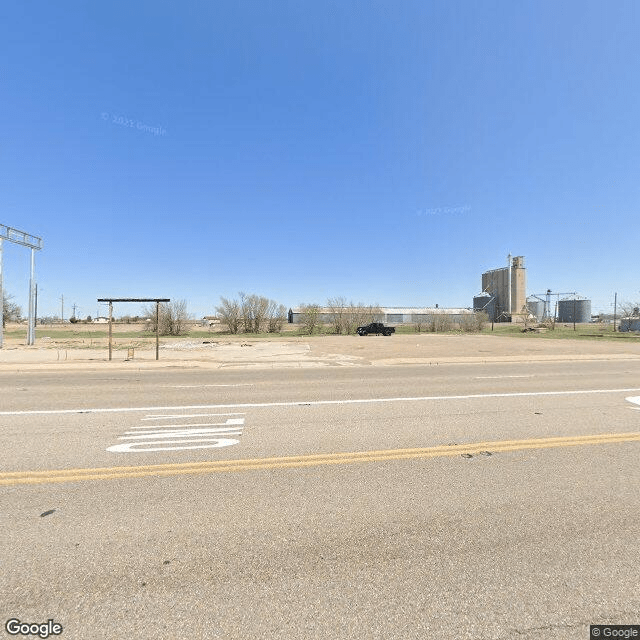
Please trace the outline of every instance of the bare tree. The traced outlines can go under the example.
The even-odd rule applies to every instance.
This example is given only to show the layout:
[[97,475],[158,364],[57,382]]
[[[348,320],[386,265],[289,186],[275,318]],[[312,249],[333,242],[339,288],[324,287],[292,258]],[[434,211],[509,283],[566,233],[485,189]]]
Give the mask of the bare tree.
[[620,317],[631,317],[636,318],[640,317],[640,301],[632,302],[623,302],[620,306]]
[[352,301],[347,303],[345,297],[337,297],[327,299],[327,306],[331,315],[334,333],[347,335],[355,333],[357,327],[375,321],[382,321],[382,312],[380,308],[377,304],[371,305],[366,305],[361,302],[356,304]]
[[238,333],[241,327],[245,333],[259,333],[265,330],[272,333],[281,331],[287,315],[286,308],[282,305],[263,296],[239,292],[239,300],[231,300],[221,297],[221,305],[215,308],[221,321],[231,333]]
[[[187,333],[189,316],[188,316],[186,300],[177,300],[169,303],[160,303],[158,312],[159,333],[162,335],[169,335],[178,336]],[[149,318],[148,330],[156,332],[156,305],[150,305],[144,308],[145,315]]]
[[431,332],[443,332],[452,331],[454,327],[453,318],[448,314],[433,314],[430,319],[428,326],[428,330]]
[[313,303],[314,304],[304,304],[300,305],[300,308],[302,315],[301,323],[306,333],[312,335],[319,325],[321,307],[317,304]]
[[345,325],[347,310],[347,303],[345,297],[337,297],[327,299],[327,306],[331,314],[334,333],[337,334],[348,333]]
[[266,326],[268,311],[271,301],[266,297],[254,295],[253,297],[254,320],[253,331],[256,333],[260,333]]
[[271,302],[268,298],[254,294],[248,295],[240,291],[240,306],[243,325],[245,333],[260,333],[264,327],[267,319],[269,307]]
[[21,320],[22,316],[22,311],[21,307],[14,303],[12,295],[8,295],[3,292],[3,298],[2,303],[3,307],[2,312],[2,319],[3,327],[6,326],[7,322],[17,322]]
[[373,305],[366,305],[362,302],[355,304],[351,302],[346,313],[344,325],[345,329],[344,333],[353,334],[357,327],[368,324],[372,322],[381,320],[382,313],[380,308],[377,304]]
[[425,318],[424,314],[413,314],[412,317],[414,331],[418,333],[424,331],[426,327],[425,322]]
[[472,314],[463,315],[460,319],[459,324],[461,331],[468,333],[476,333],[482,331],[486,322],[488,321],[488,315],[484,312],[476,312]]
[[241,322],[241,310],[240,303],[236,300],[229,300],[221,296],[221,304],[216,307],[216,312],[222,324],[226,326],[229,332],[233,334],[237,334],[239,330]]
[[[156,304],[152,304],[146,305],[143,309],[143,314],[146,319],[146,323],[145,330],[155,333],[158,325],[157,319],[159,321],[160,333],[162,333],[162,322],[163,308],[166,303],[160,303],[160,304],[157,310]],[[157,318],[156,311],[158,310],[158,316]]]
[[245,333],[252,333],[254,326],[254,312],[253,295],[248,295],[243,292],[239,293],[240,298],[241,316],[243,323]]
[[181,299],[168,303],[168,316],[167,320],[168,324],[168,335],[180,336],[188,332],[188,323],[189,317],[187,309],[187,304],[185,300]]
[[268,333],[273,333],[280,332],[287,318],[287,311],[285,306],[269,299],[266,313],[267,329]]

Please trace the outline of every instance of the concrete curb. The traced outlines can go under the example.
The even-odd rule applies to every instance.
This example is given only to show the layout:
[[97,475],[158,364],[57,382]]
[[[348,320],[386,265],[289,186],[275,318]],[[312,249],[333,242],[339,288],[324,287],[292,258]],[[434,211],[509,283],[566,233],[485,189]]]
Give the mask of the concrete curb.
[[458,364],[496,364],[550,362],[604,361],[640,361],[640,356],[633,354],[587,354],[490,356],[406,357],[370,360],[336,354],[315,354],[307,358],[275,357],[262,357],[258,360],[216,360],[205,357],[180,358],[178,353],[161,353],[161,359],[156,361],[150,353],[147,358],[138,358],[131,360],[120,357],[110,361],[105,357],[81,357],[86,351],[73,350],[21,351],[0,352],[0,372],[92,370],[132,370],[136,371],[174,369],[227,370],[311,368],[352,367],[376,367],[414,365],[432,366]]

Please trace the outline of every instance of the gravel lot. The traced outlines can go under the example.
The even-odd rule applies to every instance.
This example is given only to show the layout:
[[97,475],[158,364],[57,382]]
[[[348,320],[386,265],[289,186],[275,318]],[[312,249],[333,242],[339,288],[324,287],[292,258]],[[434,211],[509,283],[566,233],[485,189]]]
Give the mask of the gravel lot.
[[[152,342],[139,344],[132,340],[133,358],[129,357],[125,339],[118,338],[120,344],[113,350],[113,359],[109,366],[144,367],[179,366],[205,368],[253,368],[339,366],[379,366],[401,364],[429,364],[475,362],[604,359],[640,359],[640,343],[607,341],[530,339],[488,335],[464,335],[402,334],[389,337],[375,336],[326,336],[252,339],[239,336],[214,336],[210,338],[161,341],[160,360],[155,362],[155,348]],[[51,366],[102,367],[108,362],[108,351],[104,344],[86,344],[71,340],[53,341],[40,338],[34,346],[5,343],[5,348],[0,351],[0,368]]]

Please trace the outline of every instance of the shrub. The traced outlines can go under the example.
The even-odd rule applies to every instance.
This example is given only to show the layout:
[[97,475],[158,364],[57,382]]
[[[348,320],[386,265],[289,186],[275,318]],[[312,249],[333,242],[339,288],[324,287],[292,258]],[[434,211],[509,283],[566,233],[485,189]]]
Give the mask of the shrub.
[[477,312],[467,315],[463,315],[460,320],[459,324],[461,332],[470,333],[476,333],[482,331],[483,328],[488,319],[486,312]]
[[310,335],[319,327],[320,306],[314,303],[312,304],[303,304],[299,306],[302,313],[302,319],[301,323],[306,333]]
[[220,321],[230,333],[237,334],[242,326],[244,333],[258,333],[265,331],[272,333],[279,332],[287,318],[287,311],[285,306],[265,297],[254,294],[247,295],[240,291],[238,300],[231,300],[221,297],[221,304],[215,308]]
[[381,320],[381,310],[378,305],[366,305],[363,303],[347,303],[345,297],[336,297],[327,300],[327,306],[332,317],[333,333],[347,335],[355,333],[356,327],[375,321]]
[[228,331],[233,334],[237,334],[239,330],[241,321],[241,313],[239,301],[234,300],[229,300],[221,296],[221,304],[216,307],[216,312],[221,323],[226,326]]
[[287,310],[285,306],[277,303],[273,300],[269,300],[266,314],[267,324],[267,331],[270,333],[280,332],[287,319]]
[[19,322],[22,318],[22,310],[20,306],[12,302],[13,296],[4,294],[3,291],[2,310],[2,323],[4,327],[9,322]]
[[[185,300],[177,300],[169,303],[160,303],[158,311],[159,334],[164,335],[168,335],[179,336],[187,333],[188,316],[186,302]],[[145,307],[145,314],[149,319],[147,329],[155,333],[157,328],[156,321],[156,304]]]
[[454,330],[454,322],[452,316],[447,314],[433,314],[430,318],[427,324],[427,331],[434,332],[434,333],[441,332],[448,332]]

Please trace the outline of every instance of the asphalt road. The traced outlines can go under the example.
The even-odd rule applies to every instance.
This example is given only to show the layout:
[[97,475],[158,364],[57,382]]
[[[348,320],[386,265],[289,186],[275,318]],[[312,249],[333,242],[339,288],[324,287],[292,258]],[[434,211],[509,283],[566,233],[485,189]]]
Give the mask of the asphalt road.
[[228,371],[191,370],[0,373],[1,520],[0,581],[3,620],[61,623],[64,638],[459,638],[480,639],[589,638],[589,623],[640,624],[640,411],[640,361],[604,361]]

